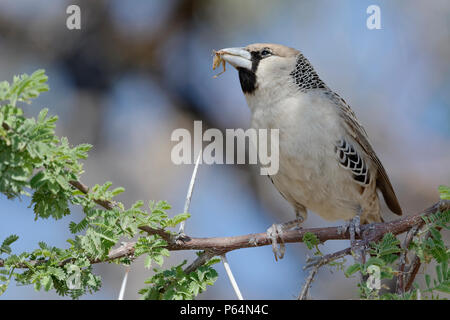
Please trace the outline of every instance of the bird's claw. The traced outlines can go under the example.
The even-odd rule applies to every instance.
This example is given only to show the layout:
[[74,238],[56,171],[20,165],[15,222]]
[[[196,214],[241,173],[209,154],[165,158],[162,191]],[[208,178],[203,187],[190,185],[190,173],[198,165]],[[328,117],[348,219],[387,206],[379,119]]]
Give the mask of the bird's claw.
[[355,234],[359,236],[361,235],[360,220],[359,214],[350,220],[346,221],[345,221],[343,225],[339,227],[338,233],[343,234],[348,231],[350,232],[350,237],[352,237],[352,232],[353,234],[353,238]]
[[[299,218],[298,219],[284,223],[280,224],[273,224],[267,231],[267,236],[271,239],[273,252],[274,252],[275,260],[282,259],[284,256],[286,248],[284,243],[282,237],[281,237],[284,231],[291,230],[298,230],[302,229],[301,224],[304,220]],[[279,248],[278,247],[278,239],[280,239]]]
[[350,242],[352,254],[354,255],[355,261],[355,262],[360,263],[362,262],[364,253],[364,246],[361,242],[356,240],[356,235],[361,236],[360,219],[360,215],[357,215],[345,223],[341,231],[346,232],[348,229],[350,236]]
[[[283,232],[283,226],[279,224],[274,224],[266,231],[267,235],[271,240],[272,244],[272,248],[275,258],[276,261],[283,258],[285,253],[285,245],[282,239],[281,240],[281,236]],[[278,238],[280,238],[280,243],[278,249]]]
[[188,236],[183,232],[179,232],[175,237],[175,243],[184,243],[190,240],[190,237]]
[[359,236],[361,236],[360,219],[360,216],[358,215],[356,215],[353,219],[354,229],[355,227],[355,233]]

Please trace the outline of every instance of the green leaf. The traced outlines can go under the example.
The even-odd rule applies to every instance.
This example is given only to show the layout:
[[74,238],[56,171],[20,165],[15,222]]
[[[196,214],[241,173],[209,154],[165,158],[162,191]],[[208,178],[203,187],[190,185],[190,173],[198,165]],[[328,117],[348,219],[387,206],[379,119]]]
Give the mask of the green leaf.
[[115,241],[117,240],[105,234],[97,232],[95,232],[98,236],[113,243],[117,242]]
[[61,188],[65,190],[69,189],[69,185],[67,180],[62,175],[58,175],[56,178],[56,180],[61,187]]
[[117,195],[122,193],[126,190],[122,187],[117,187],[119,188],[116,188],[112,191],[111,192],[112,196],[117,196]]
[[442,270],[440,265],[436,265],[436,272],[438,279],[439,283],[441,283],[443,281]]
[[157,255],[153,257],[153,259],[159,266],[163,266],[162,265],[164,261],[163,256],[161,255]]
[[10,245],[14,242],[18,240],[20,238],[16,235],[10,235],[3,241],[0,247],[0,254],[3,253],[10,254],[12,250],[11,251]]
[[151,256],[147,255],[145,258],[144,264],[145,268],[149,269],[150,268],[152,263],[152,260]]
[[14,234],[9,236],[2,242],[2,247],[6,245],[8,246],[11,245],[11,244],[19,239],[19,236],[18,236]]
[[431,282],[431,278],[429,274],[425,274],[425,279],[427,288],[430,288]]
[[450,280],[443,282],[439,284],[439,285],[435,287],[435,291],[436,290],[440,291],[444,293],[450,294]]
[[221,262],[221,259],[218,257],[214,257],[208,261],[205,265],[206,266],[211,266],[220,262]]
[[34,287],[35,291],[40,291],[41,287],[41,283],[38,281],[34,283]]
[[44,171],[40,171],[37,173],[31,178],[30,183],[31,188],[38,188],[38,187],[43,180],[44,180],[45,176],[45,172]]
[[143,206],[144,204],[144,202],[140,200],[138,201],[134,204],[133,205],[131,208],[132,209],[137,209]]
[[85,218],[82,220],[77,224],[74,222],[70,222],[69,226],[70,232],[74,234],[80,232],[84,230],[88,227],[89,223],[88,219]]
[[161,225],[164,227],[175,227],[175,226],[183,221],[184,221],[190,217],[190,214],[188,213],[184,213],[174,216],[173,218],[161,221]]
[[314,234],[310,232],[306,232],[303,237],[303,241],[310,250],[319,244],[320,244],[320,242],[317,236]]
[[44,275],[41,281],[41,282],[44,287],[45,292],[46,291],[48,291],[51,289],[52,285],[52,282],[53,284],[51,277],[48,275]]
[[53,182],[49,181],[47,182],[47,186],[49,189],[53,194],[57,194],[58,193],[60,189],[58,183]]
[[0,285],[0,296],[5,292],[10,282],[9,280]]
[[450,187],[442,185],[438,187],[438,189],[440,193],[440,198],[444,200],[450,200]]
[[358,271],[361,270],[361,265],[359,264],[354,264],[350,266],[346,269],[345,274],[346,277],[349,277]]
[[365,264],[367,267],[371,265],[375,265],[381,267],[386,265],[386,263],[383,259],[375,257],[370,257]]
[[43,123],[48,113],[48,109],[46,108],[45,108],[41,110],[38,116],[38,123]]

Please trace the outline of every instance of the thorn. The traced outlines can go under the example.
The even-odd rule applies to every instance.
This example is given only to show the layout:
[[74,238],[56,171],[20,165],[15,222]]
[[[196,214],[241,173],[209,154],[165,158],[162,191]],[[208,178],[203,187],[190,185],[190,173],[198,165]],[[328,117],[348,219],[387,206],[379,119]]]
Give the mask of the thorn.
[[[202,151],[200,151],[197,158],[193,172],[189,186],[184,208],[184,213],[187,213],[189,209],[190,204],[194,186],[198,168],[200,161],[202,153]],[[179,231],[179,234],[184,234],[185,222],[186,221],[182,221],[180,225]]]
[[239,300],[244,300],[242,295],[240,291],[236,281],[232,273],[231,269],[229,265],[225,254],[224,253],[221,257],[223,263],[229,279],[236,294]]
[[125,270],[125,272],[121,287],[119,294],[118,300],[123,300],[124,294],[126,288],[128,275],[130,271],[130,266],[127,266]]

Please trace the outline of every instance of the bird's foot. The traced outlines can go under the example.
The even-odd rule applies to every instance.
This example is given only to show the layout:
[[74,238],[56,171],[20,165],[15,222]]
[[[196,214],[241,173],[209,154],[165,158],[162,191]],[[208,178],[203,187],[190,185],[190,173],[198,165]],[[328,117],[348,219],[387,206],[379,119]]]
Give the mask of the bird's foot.
[[186,235],[182,230],[180,233],[179,231],[179,233],[175,235],[175,243],[179,244],[184,243],[190,240],[190,237]]
[[[360,216],[361,212],[347,222],[341,227],[340,232],[345,233],[348,229],[350,236],[350,240],[351,250],[355,263],[361,264],[365,264],[365,244],[363,240],[356,240],[356,235],[361,236],[360,220]],[[364,280],[364,277],[361,272],[361,284]]]
[[[282,224],[274,224],[269,228],[267,230],[267,235],[271,240],[272,244],[272,248],[275,258],[276,261],[278,261],[278,258],[281,259],[284,257],[285,249],[285,245],[281,237],[283,230]],[[280,244],[278,249],[278,247],[278,238],[280,238]]]
[[360,217],[361,216],[357,215],[355,217],[350,220],[346,221],[345,221],[344,225],[339,227],[339,233],[342,234],[348,231],[349,230],[351,243],[355,243],[355,235],[361,236],[360,221]]
[[[360,217],[361,216],[357,215],[348,222],[348,228],[350,235],[350,242],[352,254],[354,258],[355,263],[363,264],[365,260],[365,249],[364,244],[362,240],[356,240],[356,235],[361,236],[360,221]],[[361,273],[361,282],[364,282],[364,277]]]
[[[267,235],[271,240],[272,244],[272,248],[276,261],[283,258],[285,253],[285,245],[282,239],[282,235],[284,231],[292,230],[301,229],[301,220],[290,221],[282,224],[274,224],[266,231]],[[278,247],[278,239],[280,239],[279,248]]]
[[358,255],[358,254],[361,250],[360,251],[360,246],[357,240],[356,239],[356,235],[361,236],[360,219],[360,217],[361,216],[357,215],[353,218],[345,222],[344,225],[339,227],[339,233],[343,234],[344,233],[348,230],[350,235],[350,239],[351,249],[354,254]]

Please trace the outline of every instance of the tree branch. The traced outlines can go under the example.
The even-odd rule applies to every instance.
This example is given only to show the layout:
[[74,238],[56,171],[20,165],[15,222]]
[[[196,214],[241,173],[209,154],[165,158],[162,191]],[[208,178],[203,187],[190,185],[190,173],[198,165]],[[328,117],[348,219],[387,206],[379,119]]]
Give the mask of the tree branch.
[[397,295],[398,294],[403,294],[405,291],[405,284],[404,286],[405,278],[405,272],[404,274],[405,269],[408,251],[409,246],[414,237],[419,229],[419,225],[415,226],[409,230],[404,241],[403,247],[402,250],[403,250],[400,256],[399,267],[398,269],[399,273],[397,277],[396,288]]
[[315,276],[317,273],[321,265],[321,264],[314,266],[306,280],[304,285],[302,288],[301,292],[297,298],[297,300],[306,300],[308,295],[309,289],[310,288]]
[[309,268],[314,267],[321,266],[343,257],[351,254],[351,247],[323,256],[310,258],[307,259],[307,264],[302,268],[305,270]]
[[309,288],[310,288],[315,276],[318,272],[319,268],[335,260],[345,256],[351,254],[351,247],[329,254],[320,257],[308,258],[307,263],[303,268],[304,270],[312,267],[313,268],[310,273],[306,280],[304,285],[297,299],[298,300],[306,300],[308,295]]
[[420,258],[416,255],[415,255],[411,264],[407,272],[407,278],[405,287],[405,291],[409,291],[412,286],[414,282],[414,280],[420,268],[421,264]]
[[[211,257],[215,255],[220,255],[237,249],[257,247],[271,245],[271,241],[266,232],[229,237],[193,238],[187,236],[181,241],[174,241],[172,236],[162,229],[156,229],[145,226],[139,228],[150,234],[156,234],[170,240],[166,248],[171,251],[188,250],[204,250],[209,253],[199,257],[197,262],[206,262],[205,256]],[[377,241],[383,237],[386,233],[390,232],[396,235],[406,232],[414,226],[423,224],[422,217],[432,214],[438,211],[443,211],[450,210],[450,200],[442,200],[429,208],[415,215],[409,216],[393,221],[385,223],[377,223],[362,225],[361,230],[362,237],[365,242]],[[324,228],[308,228],[304,229],[287,231],[280,236],[285,243],[294,243],[303,242],[303,236],[307,233],[314,233],[321,242],[329,240],[346,240],[350,239],[349,231],[342,233],[340,227],[328,227]],[[133,255],[135,242],[128,242],[120,247],[112,250],[106,260],[94,260],[90,263],[98,263],[105,262],[128,256]],[[407,291],[409,282],[411,277],[408,277],[405,288]],[[3,260],[0,260],[0,267],[3,266]],[[350,252],[346,248],[344,252]],[[16,266],[19,268],[27,266]],[[332,253],[330,257],[335,257]]]

